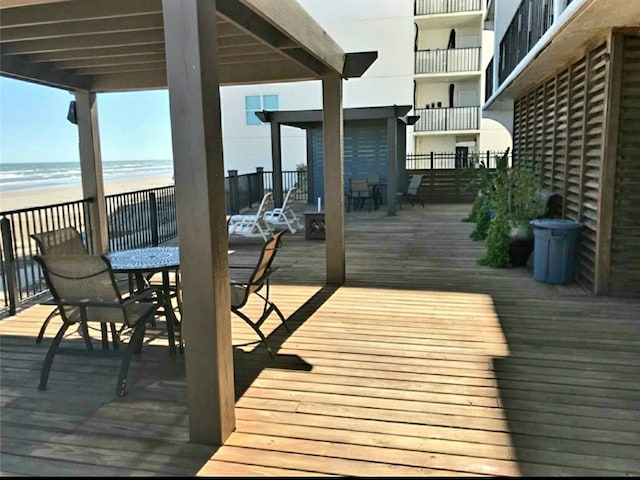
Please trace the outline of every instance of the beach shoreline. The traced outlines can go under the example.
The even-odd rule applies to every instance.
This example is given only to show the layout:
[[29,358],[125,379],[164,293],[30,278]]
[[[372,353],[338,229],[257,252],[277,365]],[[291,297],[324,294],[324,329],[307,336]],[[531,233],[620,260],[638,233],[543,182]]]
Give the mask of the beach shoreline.
[[[0,193],[0,211],[9,211],[75,201],[82,200],[82,191],[81,184],[70,186],[32,189],[4,192]],[[173,186],[173,179],[169,176],[164,175],[160,176],[145,176],[108,181],[104,183],[105,194],[109,195],[161,187]]]

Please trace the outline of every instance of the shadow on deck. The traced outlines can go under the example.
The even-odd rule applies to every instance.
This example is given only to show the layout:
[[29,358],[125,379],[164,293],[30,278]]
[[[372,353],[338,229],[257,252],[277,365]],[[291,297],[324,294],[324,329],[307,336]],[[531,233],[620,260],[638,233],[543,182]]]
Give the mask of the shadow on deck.
[[[37,392],[37,379],[46,347],[33,342],[48,307],[36,306],[0,323],[2,366],[2,473],[30,475],[207,475],[230,476],[342,475],[359,476],[455,475],[639,475],[640,423],[640,361],[640,299],[593,297],[576,285],[556,286],[533,281],[531,268],[497,270],[475,264],[485,251],[483,245],[468,238],[473,226],[460,220],[469,213],[470,205],[432,205],[403,208],[396,217],[387,217],[385,210],[349,212],[346,217],[347,283],[338,289],[325,287],[325,242],[305,239],[303,232],[285,237],[272,296],[289,319],[292,332],[288,334],[275,320],[264,325],[278,357],[272,360],[243,321],[233,320],[237,428],[222,448],[189,444],[183,356],[168,356],[163,330],[147,344],[141,357],[131,367],[130,395],[121,399],[113,396],[118,361],[112,358],[80,363],[72,358],[56,359],[47,392]],[[256,239],[230,238],[234,261],[253,265],[262,241]]]

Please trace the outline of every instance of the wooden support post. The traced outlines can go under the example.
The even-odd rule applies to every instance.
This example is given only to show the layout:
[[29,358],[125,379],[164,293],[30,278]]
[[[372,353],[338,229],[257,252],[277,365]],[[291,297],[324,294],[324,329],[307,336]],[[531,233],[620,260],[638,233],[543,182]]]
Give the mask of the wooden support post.
[[597,295],[608,294],[610,286],[611,266],[611,250],[613,223],[618,145],[619,122],[621,103],[624,39],[623,33],[610,32],[608,43],[610,59],[607,68],[607,74],[605,86],[604,117],[604,123],[602,145],[600,160],[599,194],[597,216],[595,268],[594,279],[594,293]]
[[100,146],[96,94],[84,91],[75,91],[77,125],[78,129],[81,174],[82,180],[82,194],[84,199],[91,198],[89,219],[91,223],[92,241],[91,250],[95,255],[109,251],[109,244],[107,222],[107,215]]
[[324,191],[325,213],[325,233],[327,284],[338,286],[344,284],[346,276],[345,259],[344,218],[344,175],[343,152],[343,119],[342,96],[342,78],[337,75],[323,77],[322,83],[323,91],[323,124],[324,146]]
[[15,315],[17,307],[18,297],[18,287],[16,270],[16,263],[14,254],[13,237],[11,231],[11,221],[7,218],[2,218],[0,221],[0,228],[3,246],[4,257],[3,262],[3,266],[7,283],[6,288],[8,297],[9,309],[9,315]]
[[148,201],[149,207],[151,238],[151,242],[153,246],[158,246],[159,242],[158,222],[158,218],[156,198],[155,192],[149,192],[149,197]]
[[[239,170],[228,170],[229,178],[229,186],[230,204],[231,212],[235,214],[239,212],[240,209],[239,196],[238,171]],[[249,199],[250,204],[252,199]]]
[[272,164],[273,200],[275,207],[282,207],[283,197],[282,170],[281,145],[281,124],[272,120],[271,125]]
[[398,151],[398,120],[396,116],[387,118],[387,216],[393,216],[396,214],[395,195],[396,191],[397,177]]
[[223,150],[219,84],[216,0],[162,0],[163,12],[175,172],[176,196],[183,295],[183,335],[188,349],[185,354],[190,442],[221,446],[235,428],[235,403],[230,308],[230,283],[228,263]]

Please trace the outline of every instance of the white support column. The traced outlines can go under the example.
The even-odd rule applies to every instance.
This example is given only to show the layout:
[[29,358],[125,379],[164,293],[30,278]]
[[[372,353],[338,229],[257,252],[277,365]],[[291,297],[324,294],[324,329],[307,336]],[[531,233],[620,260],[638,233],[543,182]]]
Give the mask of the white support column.
[[185,355],[188,401],[190,440],[195,443],[221,445],[235,428],[235,402],[232,349],[224,174],[217,46],[216,0],[163,0],[163,9],[174,161],[183,298],[183,333],[186,345]]
[[85,91],[74,91],[76,106],[76,114],[79,138],[79,145],[82,186],[82,194],[84,199],[93,198],[90,208],[90,212],[92,239],[92,250],[94,254],[100,254],[109,251],[107,224],[107,217],[100,146],[96,94]]
[[345,263],[344,214],[344,175],[343,152],[343,119],[342,96],[342,80],[339,75],[324,77],[322,81],[323,95],[323,126],[324,148],[324,191],[325,213],[325,233],[327,284],[338,286],[344,284],[346,276]]

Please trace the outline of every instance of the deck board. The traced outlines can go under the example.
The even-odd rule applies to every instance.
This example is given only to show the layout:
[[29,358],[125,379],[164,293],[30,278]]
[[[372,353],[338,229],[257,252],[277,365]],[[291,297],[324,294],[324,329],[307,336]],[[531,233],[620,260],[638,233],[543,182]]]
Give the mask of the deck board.
[[[593,297],[578,285],[558,286],[533,281],[531,268],[495,269],[476,265],[485,248],[468,238],[473,226],[460,220],[469,213],[470,205],[431,205],[400,209],[397,216],[387,217],[382,211],[346,213],[347,283],[339,288],[325,286],[324,241],[305,240],[303,233],[285,237],[271,295],[288,319],[289,333],[274,316],[263,327],[278,355],[272,360],[245,322],[232,318],[236,398],[236,429],[221,448],[189,443],[183,355],[169,355],[162,320],[149,333],[141,356],[131,363],[129,393],[121,399],[113,394],[120,359],[107,355],[85,360],[79,355],[61,355],[55,359],[47,392],[36,390],[43,357],[57,327],[54,319],[41,346],[34,343],[39,326],[52,307],[34,305],[0,321],[0,468],[2,475],[171,476],[534,476],[640,476],[640,298]],[[232,264],[254,264],[261,242],[231,237]],[[83,346],[77,333],[71,332],[65,343],[82,352]],[[247,307],[256,313],[260,306],[254,302]]]

